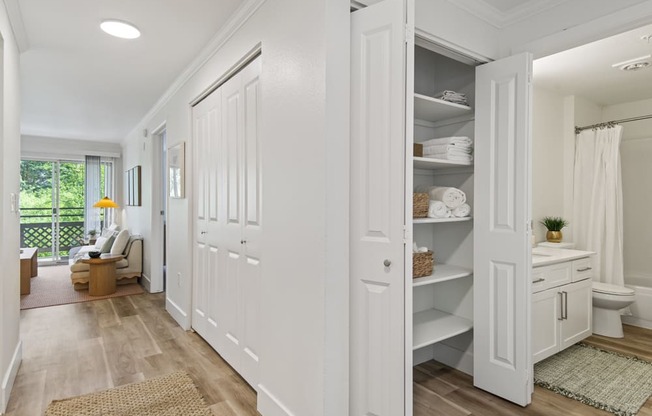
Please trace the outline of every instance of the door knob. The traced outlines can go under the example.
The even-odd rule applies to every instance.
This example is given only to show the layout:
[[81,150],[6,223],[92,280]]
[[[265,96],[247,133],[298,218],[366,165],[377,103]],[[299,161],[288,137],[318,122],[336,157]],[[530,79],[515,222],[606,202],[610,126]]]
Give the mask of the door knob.
[[390,267],[391,265],[391,261],[389,259],[385,259],[383,263],[385,267]]
[[241,240],[241,244],[245,244],[248,242],[245,240]]
[[207,233],[206,231],[201,231],[201,233],[199,234],[203,235]]

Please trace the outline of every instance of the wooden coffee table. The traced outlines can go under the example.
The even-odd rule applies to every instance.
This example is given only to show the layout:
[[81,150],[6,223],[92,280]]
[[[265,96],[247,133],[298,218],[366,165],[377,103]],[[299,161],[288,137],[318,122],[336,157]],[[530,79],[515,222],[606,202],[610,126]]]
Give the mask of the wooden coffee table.
[[31,278],[37,276],[38,272],[38,265],[37,260],[38,252],[38,248],[20,248],[20,294],[22,295],[29,294],[31,289]]
[[81,258],[81,262],[89,264],[89,295],[94,296],[102,296],[115,293],[116,289],[116,262],[123,258],[125,256],[121,255],[104,254],[99,258]]

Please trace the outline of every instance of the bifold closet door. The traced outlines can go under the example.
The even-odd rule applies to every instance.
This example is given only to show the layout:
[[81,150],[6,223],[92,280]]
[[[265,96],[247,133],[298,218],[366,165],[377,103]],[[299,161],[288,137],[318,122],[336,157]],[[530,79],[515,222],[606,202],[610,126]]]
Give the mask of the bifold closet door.
[[350,281],[350,320],[350,416],[397,416],[405,414],[405,382],[405,362],[405,275],[404,231],[405,177],[404,154],[405,142],[405,12],[403,0],[387,0],[351,13],[351,116]]
[[262,177],[259,140],[260,96],[259,82],[261,64],[259,56],[193,108],[195,146],[194,150],[196,195],[195,221],[196,241],[194,253],[195,269],[193,284],[193,328],[213,346],[220,355],[255,388],[258,376],[258,348],[261,254],[260,241],[262,233],[261,204]]

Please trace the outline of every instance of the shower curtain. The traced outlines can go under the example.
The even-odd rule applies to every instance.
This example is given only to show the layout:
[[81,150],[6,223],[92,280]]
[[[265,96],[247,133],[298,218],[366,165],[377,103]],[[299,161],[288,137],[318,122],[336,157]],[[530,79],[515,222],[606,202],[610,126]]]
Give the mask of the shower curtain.
[[573,217],[571,223],[578,248],[596,252],[594,264],[595,271],[594,280],[624,286],[623,243],[623,205],[620,154],[619,148],[622,136],[622,126],[617,125],[606,128],[582,131],[576,138],[574,181],[574,196]]

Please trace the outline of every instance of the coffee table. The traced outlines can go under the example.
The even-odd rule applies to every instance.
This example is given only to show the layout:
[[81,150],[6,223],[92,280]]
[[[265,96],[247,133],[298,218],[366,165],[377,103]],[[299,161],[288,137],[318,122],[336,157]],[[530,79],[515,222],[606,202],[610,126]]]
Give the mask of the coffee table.
[[38,272],[38,265],[37,260],[38,252],[38,248],[20,248],[20,294],[22,295],[30,293],[31,287],[31,278],[37,276]]
[[99,258],[81,258],[81,262],[89,264],[89,295],[94,296],[102,296],[115,293],[116,289],[116,262],[123,258],[125,256],[121,255],[104,254]]

